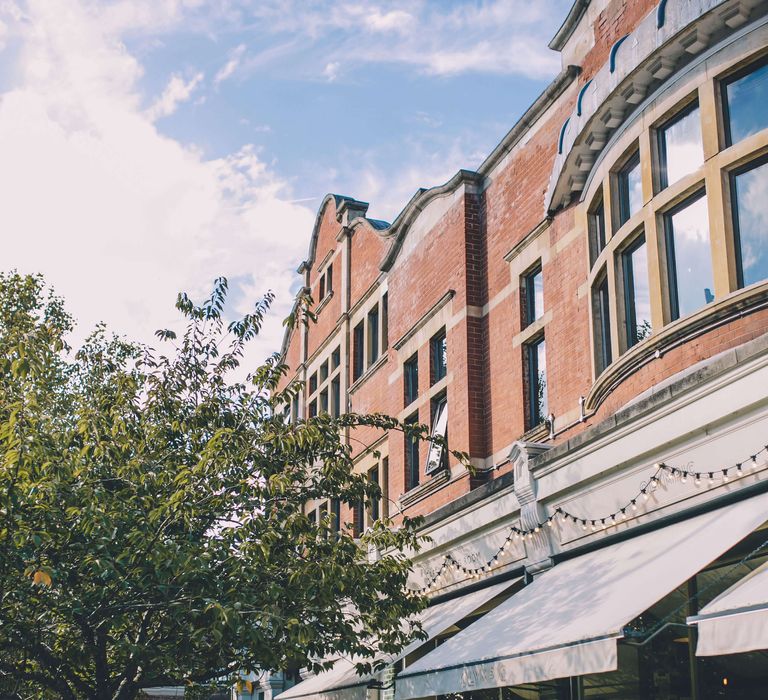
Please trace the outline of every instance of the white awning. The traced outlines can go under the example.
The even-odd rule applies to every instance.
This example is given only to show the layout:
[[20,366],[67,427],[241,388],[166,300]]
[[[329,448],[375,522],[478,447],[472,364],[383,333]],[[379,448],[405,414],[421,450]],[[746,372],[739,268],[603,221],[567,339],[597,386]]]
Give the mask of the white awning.
[[768,494],[763,494],[603,548],[555,565],[491,612],[397,675],[396,698],[402,700],[487,688],[510,686],[617,669],[617,640],[623,636],[623,627],[726,551],[768,519]]
[[[365,700],[367,683],[374,679],[373,675],[357,675],[354,661],[340,657],[331,669],[309,678],[277,696],[276,700]],[[387,663],[392,663],[412,653],[429,641],[449,630],[455,624],[481,608],[521,579],[517,578],[466,594],[458,598],[429,607],[419,614],[423,630],[428,636],[427,640],[415,640],[396,656],[387,658]]]
[[689,624],[698,624],[698,640],[696,652],[697,656],[710,656],[739,653],[768,649],[768,563],[765,563],[723,593],[701,609],[699,614],[688,618]]

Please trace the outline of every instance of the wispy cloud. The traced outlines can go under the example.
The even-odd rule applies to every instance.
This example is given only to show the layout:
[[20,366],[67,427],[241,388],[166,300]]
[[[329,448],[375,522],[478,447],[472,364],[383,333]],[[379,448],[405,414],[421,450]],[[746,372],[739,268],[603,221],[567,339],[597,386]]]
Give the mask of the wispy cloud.
[[234,74],[240,65],[246,49],[245,44],[240,44],[230,52],[228,60],[216,74],[214,78],[214,83],[216,86],[228,79]]
[[200,84],[204,78],[203,72],[198,72],[186,81],[181,75],[176,74],[172,75],[163,92],[147,111],[148,118],[152,121],[172,115],[175,112],[179,105],[189,100],[193,93]]

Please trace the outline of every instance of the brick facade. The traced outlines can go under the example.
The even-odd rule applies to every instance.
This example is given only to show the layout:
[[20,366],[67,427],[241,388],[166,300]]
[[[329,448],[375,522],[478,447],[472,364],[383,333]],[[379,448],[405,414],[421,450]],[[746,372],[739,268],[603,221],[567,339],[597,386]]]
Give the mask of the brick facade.
[[[431,478],[423,473],[428,445],[420,445],[421,495],[411,499],[406,492],[404,441],[400,434],[391,435],[380,449],[389,459],[388,498],[410,515],[427,514],[508,472],[509,447],[524,437],[556,446],[615,414],[638,396],[693,365],[765,333],[768,310],[725,314],[717,325],[712,324],[624,375],[618,374],[611,388],[580,422],[582,404],[595,387],[590,300],[590,261],[584,201],[547,211],[545,201],[564,121],[574,110],[580,89],[605,65],[613,44],[657,9],[653,0],[610,0],[582,17],[573,36],[593,36],[571,80],[562,80],[551,94],[544,94],[535,118],[512,129],[503,153],[489,157],[476,174],[462,171],[444,185],[420,192],[390,226],[364,219],[366,204],[329,195],[320,210],[308,260],[300,270],[317,303],[320,279],[330,260],[333,265],[333,296],[322,305],[316,325],[294,331],[285,341],[285,360],[293,370],[287,381],[308,382],[314,365],[333,345],[342,348],[342,410],[385,413],[405,419],[417,412],[420,423],[431,424],[431,401],[444,390],[448,398],[448,438],[452,449],[468,452],[477,471],[471,475],[451,458],[448,478],[442,476],[439,487],[429,489]],[[555,423],[527,432],[525,343],[542,331],[545,337],[548,409]],[[353,377],[353,329],[387,293],[387,327],[381,326],[382,356],[355,381]],[[523,325],[519,277],[536,261],[541,263],[544,283],[544,317],[534,332]],[[446,333],[448,375],[438,387],[430,383],[430,339],[443,327]],[[416,402],[404,407],[403,363],[417,353],[420,387]],[[378,438],[372,431],[355,434],[355,452]]]

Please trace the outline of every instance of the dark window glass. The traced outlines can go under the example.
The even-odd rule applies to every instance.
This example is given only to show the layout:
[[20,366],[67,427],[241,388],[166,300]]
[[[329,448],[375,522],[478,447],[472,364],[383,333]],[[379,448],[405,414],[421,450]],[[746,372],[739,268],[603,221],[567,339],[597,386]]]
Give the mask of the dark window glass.
[[319,382],[322,383],[327,380],[328,376],[329,370],[328,362],[326,361],[320,366],[319,373]]
[[319,300],[320,300],[324,299],[326,295],[325,286],[325,277],[324,275],[320,277],[319,286]]
[[335,533],[339,533],[341,530],[341,515],[340,500],[337,498],[333,498],[330,503],[331,523],[332,528]]
[[317,389],[318,383],[317,377],[317,373],[313,373],[310,378],[309,383],[309,392],[310,394],[314,393]]
[[528,391],[527,403],[529,418],[529,429],[539,425],[547,416],[548,410],[546,371],[546,349],[544,336],[527,345],[526,350],[527,375],[526,380]]
[[382,350],[386,350],[388,347],[388,293],[385,293],[382,298],[382,319],[381,324],[382,346]]
[[331,413],[334,418],[340,417],[341,412],[341,404],[340,381],[340,377],[337,375],[331,382]]
[[601,373],[612,361],[611,336],[608,281],[605,274],[601,281],[596,284],[593,290],[593,303],[595,344],[596,356],[597,374]]
[[542,316],[544,304],[543,297],[543,276],[541,267],[540,265],[524,276],[523,281],[525,317],[525,324],[528,325],[532,323]]
[[[406,490],[410,490],[419,484],[419,446],[420,442],[418,436],[411,436],[406,434],[404,437],[405,441],[405,478]],[[418,414],[413,414],[405,420],[406,424],[418,424]]]
[[316,416],[317,414],[317,402],[318,401],[314,400],[309,404],[309,417],[312,418]]
[[430,386],[444,378],[447,374],[447,341],[445,329],[443,329],[430,340],[430,375],[431,379]]
[[328,413],[329,406],[328,399],[328,393],[327,389],[320,392],[319,399],[320,411],[323,413]]
[[764,160],[757,165],[752,164],[732,177],[732,199],[739,279],[739,285],[743,287],[768,279],[768,161]]
[[413,402],[418,397],[418,356],[415,354],[405,362],[403,367],[404,373],[404,403],[406,406]]
[[592,265],[606,245],[605,209],[602,194],[599,194],[589,214],[589,227],[590,261]]
[[353,533],[354,537],[360,537],[363,533],[365,528],[364,519],[364,502],[360,500],[352,504],[353,516]]
[[372,364],[378,359],[379,353],[379,308],[378,305],[369,311],[367,319],[368,325],[368,365]]
[[693,200],[688,200],[665,216],[665,228],[671,317],[673,320],[689,314],[714,300],[714,288],[706,196],[702,193]]
[[331,358],[331,366],[333,370],[339,367],[341,358],[340,351],[340,347],[337,347],[333,352]]
[[624,292],[626,323],[626,332],[627,346],[630,347],[651,335],[650,301],[647,260],[647,250],[644,235],[641,235],[627,250],[622,253],[622,266],[624,278]]
[[354,328],[353,335],[353,381],[357,379],[362,375],[364,367],[365,348],[364,347],[364,325],[362,321]]
[[[431,414],[432,436],[447,439],[448,404],[446,394],[432,399],[431,404]],[[435,441],[431,441],[429,447],[425,471],[427,475],[448,467],[448,455],[444,445]]]
[[703,157],[700,118],[698,103],[694,103],[658,130],[659,159],[659,175],[660,185],[662,189],[676,182],[702,165]]
[[[380,519],[380,499],[373,499],[371,503],[370,512],[370,521],[374,522]],[[369,470],[368,477],[371,482],[381,487],[380,481],[379,470],[378,466]]]
[[333,268],[332,264],[329,264],[327,269],[326,276],[326,292],[330,294],[333,290]]
[[388,489],[389,487],[389,461],[388,457],[384,457],[380,466],[380,485],[382,493],[380,514],[382,518],[387,518],[389,513]]
[[293,396],[292,401],[292,418],[295,423],[299,418],[299,397],[298,393]]
[[765,59],[758,64],[754,65],[724,81],[726,116],[726,130],[727,144],[732,145],[768,127],[768,111],[766,107],[768,103],[768,63]]
[[641,169],[639,152],[636,152],[618,174],[619,216],[619,225],[623,225],[627,221],[638,211],[642,208],[643,199],[642,194]]

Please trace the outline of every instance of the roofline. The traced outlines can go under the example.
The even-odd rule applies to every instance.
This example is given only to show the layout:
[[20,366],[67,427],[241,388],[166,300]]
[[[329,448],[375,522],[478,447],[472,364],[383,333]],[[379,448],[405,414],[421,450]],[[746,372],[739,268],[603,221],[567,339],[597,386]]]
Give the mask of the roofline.
[[550,49],[557,51],[561,51],[574,31],[589,5],[592,0],[575,0],[565,20],[559,29],[548,45]]

